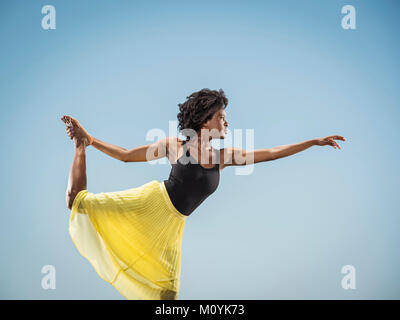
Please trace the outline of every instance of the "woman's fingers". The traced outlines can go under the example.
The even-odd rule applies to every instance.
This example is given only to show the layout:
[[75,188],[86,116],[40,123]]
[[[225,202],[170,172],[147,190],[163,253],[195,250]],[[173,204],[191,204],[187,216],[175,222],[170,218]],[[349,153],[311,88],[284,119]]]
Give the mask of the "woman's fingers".
[[68,136],[72,139],[74,135],[74,131],[73,127],[66,127],[66,129]]
[[337,145],[335,141],[334,141],[332,137],[328,137],[327,139],[326,137],[326,144],[330,145],[334,148],[336,149],[336,145]]
[[77,126],[75,127],[79,127],[79,123],[78,120],[72,117],[70,117],[71,119],[71,124]]
[[333,136],[328,136],[324,138],[318,139],[321,141],[319,145],[330,145],[334,148],[337,149],[335,148],[341,149],[339,145],[336,143],[335,139],[337,140],[346,141],[346,140],[343,136],[335,135]]
[[72,121],[71,120],[72,117],[68,116],[66,116],[64,115],[61,119],[66,125],[68,127],[72,127],[73,125]]
[[78,123],[76,119],[70,116],[67,116],[65,115],[61,117],[61,120],[65,123],[66,127],[66,129],[67,133],[71,140],[74,138],[75,134],[74,126],[77,126],[77,122]]
[[336,149],[336,148],[341,149],[337,143],[333,140],[329,140],[331,145]]
[[333,139],[345,141],[345,138],[341,136],[335,135],[337,136],[331,136],[327,138],[332,139]]

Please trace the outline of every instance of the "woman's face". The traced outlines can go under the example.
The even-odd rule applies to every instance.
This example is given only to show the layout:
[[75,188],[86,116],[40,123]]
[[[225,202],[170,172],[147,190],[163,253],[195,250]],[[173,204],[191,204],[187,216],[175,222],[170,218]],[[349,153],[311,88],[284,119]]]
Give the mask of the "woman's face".
[[204,128],[210,130],[211,136],[214,138],[220,139],[224,139],[227,132],[228,123],[226,120],[226,113],[225,109],[221,109],[214,113],[213,117],[204,124],[202,128]]

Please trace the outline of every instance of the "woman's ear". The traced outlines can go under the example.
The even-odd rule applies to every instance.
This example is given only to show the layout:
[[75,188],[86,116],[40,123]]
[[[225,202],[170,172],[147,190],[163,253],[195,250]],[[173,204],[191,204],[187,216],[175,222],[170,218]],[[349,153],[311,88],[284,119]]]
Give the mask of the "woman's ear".
[[210,120],[206,121],[208,122],[203,123],[202,127],[201,127],[200,131],[201,133],[201,129],[209,129],[208,124]]

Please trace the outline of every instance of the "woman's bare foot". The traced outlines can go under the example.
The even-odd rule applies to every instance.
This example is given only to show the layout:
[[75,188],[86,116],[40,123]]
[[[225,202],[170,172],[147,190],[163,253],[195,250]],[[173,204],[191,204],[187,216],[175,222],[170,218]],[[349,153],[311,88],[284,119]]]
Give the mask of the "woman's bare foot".
[[74,140],[75,146],[77,147],[83,144],[85,148],[93,143],[93,137],[86,132],[86,131],[78,121],[74,118],[70,116],[64,116],[60,119],[66,124],[66,130],[69,137]]

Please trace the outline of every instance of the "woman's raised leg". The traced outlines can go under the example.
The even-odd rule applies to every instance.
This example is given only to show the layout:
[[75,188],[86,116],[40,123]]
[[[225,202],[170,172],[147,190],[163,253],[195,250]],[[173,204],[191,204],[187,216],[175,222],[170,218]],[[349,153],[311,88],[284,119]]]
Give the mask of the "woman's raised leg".
[[69,175],[68,186],[66,192],[66,198],[67,206],[71,211],[73,202],[76,196],[81,190],[85,190],[87,187],[86,164],[86,148],[83,143],[78,144],[80,145],[75,145],[75,153],[71,169]]
[[60,119],[67,125],[66,130],[70,138],[73,139],[75,146],[75,152],[73,161],[71,169],[69,175],[68,186],[66,192],[66,200],[67,206],[71,211],[72,205],[77,194],[82,190],[86,190],[87,186],[86,165],[86,154],[87,140],[85,140],[84,134],[80,129],[69,116],[65,116]]

